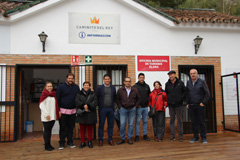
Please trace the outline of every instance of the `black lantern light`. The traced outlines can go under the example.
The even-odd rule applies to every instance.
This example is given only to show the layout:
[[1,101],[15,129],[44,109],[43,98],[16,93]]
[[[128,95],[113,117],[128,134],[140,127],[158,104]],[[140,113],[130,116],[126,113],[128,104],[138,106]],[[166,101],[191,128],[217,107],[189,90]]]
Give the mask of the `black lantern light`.
[[197,54],[199,48],[203,39],[204,38],[202,38],[198,36],[194,39],[195,50],[195,54]]
[[43,48],[42,52],[43,52],[47,51],[45,49],[45,43],[48,36],[48,35],[43,32],[37,35],[39,36],[41,43],[42,41]]

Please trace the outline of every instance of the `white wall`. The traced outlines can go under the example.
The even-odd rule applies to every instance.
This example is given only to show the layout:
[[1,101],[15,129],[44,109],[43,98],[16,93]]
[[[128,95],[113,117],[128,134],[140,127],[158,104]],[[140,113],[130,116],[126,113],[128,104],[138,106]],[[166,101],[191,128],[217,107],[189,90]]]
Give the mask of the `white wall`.
[[[33,15],[16,22],[11,25],[11,54],[41,54],[42,46],[39,39],[38,34],[44,31],[48,36],[46,44],[46,54],[97,55],[158,55],[181,56],[221,56],[222,64],[222,74],[226,74],[226,68],[240,68],[240,64],[237,57],[240,49],[239,40],[240,35],[239,30],[234,30],[214,29],[204,24],[197,24],[202,28],[196,29],[172,28],[168,28],[137,11],[115,0],[73,0],[64,2]],[[68,12],[95,13],[120,14],[120,20],[121,44],[68,44]],[[204,39],[197,55],[195,55],[194,50],[193,39],[198,35]],[[224,28],[224,24],[223,27],[218,28]]]
[[10,26],[6,25],[0,25],[0,54],[9,54],[10,52]]

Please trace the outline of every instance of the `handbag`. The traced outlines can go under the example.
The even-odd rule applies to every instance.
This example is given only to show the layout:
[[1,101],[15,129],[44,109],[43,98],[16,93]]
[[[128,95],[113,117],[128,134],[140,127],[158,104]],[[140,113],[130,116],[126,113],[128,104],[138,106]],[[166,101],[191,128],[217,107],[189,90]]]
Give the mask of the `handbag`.
[[[78,116],[82,117],[84,112],[85,112],[85,109],[82,109],[78,108],[76,112]],[[90,94],[87,98],[87,99],[85,103],[87,104],[90,96]],[[87,111],[90,112],[90,110]]]
[[155,107],[157,100],[159,96],[159,94],[156,98],[155,103],[153,106],[154,107],[151,107],[149,112],[148,115],[150,117],[151,117],[155,116],[156,112]]

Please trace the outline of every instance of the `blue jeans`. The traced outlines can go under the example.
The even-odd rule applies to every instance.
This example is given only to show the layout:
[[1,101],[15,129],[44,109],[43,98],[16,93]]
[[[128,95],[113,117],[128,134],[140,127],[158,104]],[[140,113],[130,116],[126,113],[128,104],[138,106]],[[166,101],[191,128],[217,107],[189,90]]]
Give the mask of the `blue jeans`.
[[147,135],[147,130],[148,114],[148,107],[144,107],[146,108],[138,108],[136,112],[136,116],[135,127],[135,136],[139,136],[139,131],[141,118],[142,116],[143,128],[143,135]]
[[136,109],[135,107],[129,110],[125,109],[126,108],[121,107],[120,112],[120,136],[122,140],[125,140],[125,135],[126,127],[127,117],[128,119],[128,138],[126,139],[131,139],[133,135],[133,124],[135,117],[136,113]]

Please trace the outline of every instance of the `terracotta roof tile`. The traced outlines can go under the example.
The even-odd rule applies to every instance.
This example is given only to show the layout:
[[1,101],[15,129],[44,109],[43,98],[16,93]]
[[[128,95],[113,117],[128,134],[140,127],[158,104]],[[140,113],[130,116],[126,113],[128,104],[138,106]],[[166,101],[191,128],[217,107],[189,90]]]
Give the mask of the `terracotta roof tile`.
[[175,23],[226,23],[224,24],[232,23],[232,24],[236,23],[240,23],[240,17],[219,13],[214,10],[206,9],[181,9],[163,8],[158,8],[159,11],[168,15],[176,19],[178,21]]
[[33,6],[46,1],[48,0],[6,0],[2,2],[0,2],[0,17],[2,14],[2,16],[7,18],[8,17],[13,14],[17,13],[32,7]]

